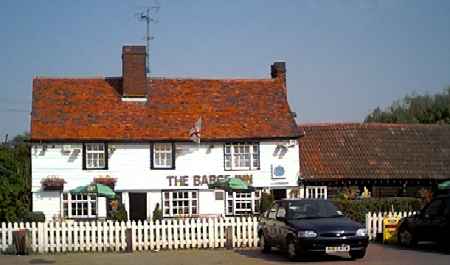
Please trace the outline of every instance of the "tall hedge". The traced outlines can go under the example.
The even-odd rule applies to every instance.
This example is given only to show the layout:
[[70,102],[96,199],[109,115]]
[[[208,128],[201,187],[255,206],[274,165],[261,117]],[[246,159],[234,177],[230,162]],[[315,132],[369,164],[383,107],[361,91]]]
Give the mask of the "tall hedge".
[[392,209],[397,212],[400,211],[414,211],[418,210],[422,207],[422,203],[420,199],[416,198],[398,197],[400,198],[371,198],[355,200],[335,199],[332,200],[339,209],[347,216],[352,219],[361,223],[365,223],[365,217],[368,212],[385,212],[392,211]]
[[0,144],[0,222],[7,221],[17,221],[23,218],[29,212],[30,208],[31,165],[30,158],[30,153],[29,144],[25,141],[28,139],[28,135],[17,135],[12,141],[5,144]]

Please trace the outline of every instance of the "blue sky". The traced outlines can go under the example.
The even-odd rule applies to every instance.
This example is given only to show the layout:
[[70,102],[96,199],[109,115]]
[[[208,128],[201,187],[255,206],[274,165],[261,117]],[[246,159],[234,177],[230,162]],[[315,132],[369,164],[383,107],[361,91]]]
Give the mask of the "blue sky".
[[[269,77],[269,65],[276,60],[285,60],[287,64],[289,102],[301,122],[360,121],[376,106],[384,107],[409,93],[436,93],[450,84],[450,1],[394,0],[300,0],[294,1],[234,0],[160,0],[159,23],[151,25],[154,38],[151,49],[151,68],[154,75],[227,78],[242,77]],[[32,76],[121,76],[121,46],[125,44],[143,44],[144,24],[137,21],[135,14],[144,7],[155,3],[151,1],[6,1],[0,3],[0,77],[2,89],[0,96],[0,134],[2,138],[7,132],[11,136],[29,129],[29,111],[31,107]]]

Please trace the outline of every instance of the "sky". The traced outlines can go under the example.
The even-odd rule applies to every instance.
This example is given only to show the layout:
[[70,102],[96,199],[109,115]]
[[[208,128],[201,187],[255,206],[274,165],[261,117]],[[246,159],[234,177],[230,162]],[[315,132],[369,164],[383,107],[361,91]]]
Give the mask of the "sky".
[[[413,93],[437,93],[450,84],[450,1],[442,0],[278,0],[159,0],[159,12],[152,14],[158,22],[150,25],[153,39],[150,50],[150,62],[152,75],[174,77],[233,78],[270,78],[270,64],[276,61],[287,61],[288,100],[300,123],[323,122],[361,122],[369,112],[378,106],[383,108],[406,95]],[[62,1],[50,0],[32,1],[2,0],[0,4],[0,77],[1,83],[0,106],[0,137],[29,131],[33,76],[71,76],[121,76],[121,47],[126,44],[144,44],[145,24],[137,20],[137,14],[147,6],[154,6],[156,1]]]

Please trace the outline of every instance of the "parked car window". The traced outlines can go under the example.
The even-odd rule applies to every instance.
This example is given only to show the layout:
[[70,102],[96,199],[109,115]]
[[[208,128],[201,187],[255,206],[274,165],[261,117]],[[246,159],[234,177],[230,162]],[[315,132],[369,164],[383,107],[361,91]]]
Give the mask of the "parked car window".
[[286,209],[283,207],[279,207],[278,210],[277,214],[277,218],[285,218],[286,214]]
[[330,218],[339,217],[343,215],[341,211],[338,210],[331,202],[324,200],[300,200],[294,201],[289,202],[288,207],[288,214],[287,219],[297,219],[318,218]]
[[450,200],[446,200],[448,201],[445,201],[445,203],[443,215],[449,217],[450,215]]
[[430,216],[430,217],[439,215],[442,213],[443,207],[444,205],[442,200],[434,200],[427,206],[424,212],[425,216]]
[[273,219],[277,218],[276,217],[277,209],[278,205],[276,204],[274,204],[270,210],[268,216],[268,218]]

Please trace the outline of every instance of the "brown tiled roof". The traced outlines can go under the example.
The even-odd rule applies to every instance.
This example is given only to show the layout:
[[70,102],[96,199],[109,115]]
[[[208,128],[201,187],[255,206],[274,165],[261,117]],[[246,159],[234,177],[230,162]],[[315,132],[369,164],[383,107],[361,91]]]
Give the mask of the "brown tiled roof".
[[189,140],[189,130],[200,116],[204,122],[201,134],[202,140],[241,139],[284,138],[294,138],[300,134],[287,102],[286,89],[281,79],[225,80],[177,79],[152,78],[148,93],[147,103],[127,102],[121,101],[121,78],[62,79],[48,78],[34,78],[33,83],[33,95],[31,129],[31,141],[100,140],[138,141],[167,140]]
[[446,125],[379,124],[375,123],[356,124],[302,124],[298,126],[306,133],[300,140],[300,167],[301,175],[307,180],[375,179],[445,179],[450,178],[450,126]]

